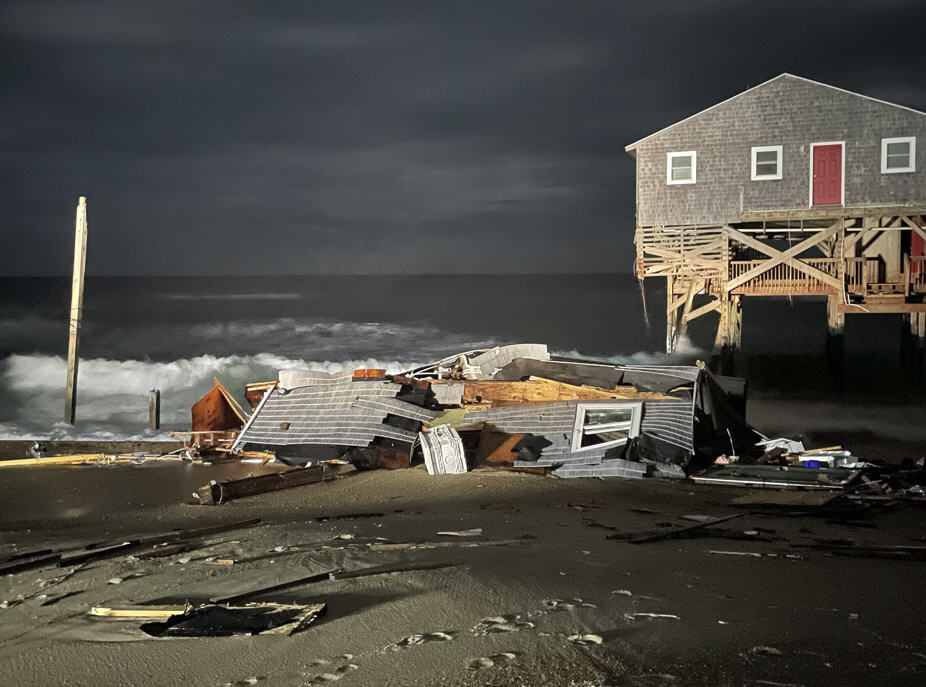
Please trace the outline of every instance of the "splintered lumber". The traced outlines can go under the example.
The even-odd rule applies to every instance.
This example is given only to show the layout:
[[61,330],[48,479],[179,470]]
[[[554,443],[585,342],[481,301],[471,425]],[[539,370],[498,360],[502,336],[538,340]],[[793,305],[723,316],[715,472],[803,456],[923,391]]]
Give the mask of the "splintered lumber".
[[178,462],[184,459],[178,455],[117,455],[96,453],[94,454],[77,454],[39,458],[7,460],[0,461],[0,467],[22,467],[74,465],[127,463],[141,460],[168,461]]
[[117,556],[140,545],[141,544],[137,541],[127,541],[112,545],[83,551],[65,557],[61,557],[57,564],[58,567],[65,567],[79,563],[89,562],[89,561]]
[[91,608],[87,615],[102,617],[137,619],[166,619],[176,615],[185,613],[192,609],[190,605],[138,605],[134,606],[116,607],[96,606]]
[[22,552],[12,553],[6,555],[0,556],[0,565],[8,563],[12,561],[20,560],[28,558],[33,558],[54,553],[53,549],[40,549],[38,550],[34,550]]
[[316,466],[308,468],[297,468],[283,472],[220,482],[213,482],[198,489],[196,493],[201,505],[215,505],[232,500],[304,485],[322,482],[326,480],[329,469],[325,466]]
[[144,537],[139,537],[116,543],[99,543],[91,544],[66,557],[58,555],[57,567],[64,567],[78,563],[118,556],[144,546],[177,542],[186,542],[210,535],[227,531],[255,526],[261,522],[260,517],[248,520],[238,521],[188,530],[180,530]]
[[612,389],[590,386],[580,386],[538,377],[530,377],[525,381],[469,381],[465,382],[462,400],[464,404],[481,404],[506,405],[528,402],[542,402],[572,400],[622,399],[654,399],[667,398],[662,394],[650,392],[640,392],[631,386],[619,386]]
[[707,527],[741,517],[741,513],[704,521],[688,526],[627,540],[631,543],[645,543],[675,538],[681,534],[687,533],[691,531]]
[[16,573],[57,564],[61,558],[61,553],[53,553],[15,560],[0,566],[0,576],[8,574]]
[[834,544],[814,543],[812,544],[793,544],[792,547],[824,551],[837,555],[922,561],[926,559],[926,546],[882,545],[874,545],[858,546],[851,544]]
[[529,544],[531,540],[523,539],[509,539],[505,540],[477,540],[443,541],[406,542],[394,543],[372,543],[368,545],[370,550],[378,551],[397,550],[441,548],[448,548],[452,547],[463,548],[471,548],[483,546],[503,546],[520,544],[522,545]]
[[344,570],[331,573],[330,580],[340,580],[371,576],[400,573],[435,570],[461,566],[463,563],[453,562],[441,562],[439,563],[413,563],[401,565],[383,566],[379,566],[353,570]]
[[234,595],[223,597],[217,597],[210,599],[210,603],[223,605],[234,604],[267,593],[279,591],[290,588],[327,580],[332,579],[331,576],[341,572],[341,568],[329,570],[263,587],[257,588]]

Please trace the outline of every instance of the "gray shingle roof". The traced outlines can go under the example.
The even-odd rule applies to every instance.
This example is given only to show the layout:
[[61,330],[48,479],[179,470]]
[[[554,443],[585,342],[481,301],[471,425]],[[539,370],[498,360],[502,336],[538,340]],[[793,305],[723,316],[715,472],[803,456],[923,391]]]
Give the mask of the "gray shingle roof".
[[302,444],[321,445],[367,446],[376,436],[411,443],[415,440],[417,433],[382,424],[388,414],[424,421],[432,419],[436,413],[393,398],[401,389],[401,385],[386,381],[347,381],[299,387],[291,390],[273,389],[255,412],[236,444],[296,445]]

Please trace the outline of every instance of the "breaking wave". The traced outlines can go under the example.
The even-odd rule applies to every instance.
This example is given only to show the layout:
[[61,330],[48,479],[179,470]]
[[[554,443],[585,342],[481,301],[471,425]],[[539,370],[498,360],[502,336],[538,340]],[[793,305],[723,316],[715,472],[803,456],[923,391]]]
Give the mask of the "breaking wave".
[[[392,374],[423,364],[417,361],[383,360],[372,358],[312,361],[290,358],[267,353],[245,356],[222,356],[204,355],[167,362],[130,360],[88,359],[79,361],[77,423],[73,427],[62,422],[67,361],[61,356],[43,355],[11,355],[0,362],[0,439],[90,439],[99,440],[166,437],[167,431],[189,429],[191,405],[209,389],[217,377],[244,404],[244,387],[247,382],[274,380],[281,369],[315,369],[330,372],[360,368],[384,368]],[[146,431],[148,390],[161,389],[162,433]]]
[[617,365],[685,365],[692,364],[699,356],[703,358],[708,352],[695,345],[688,337],[681,337],[673,354],[668,354],[664,352],[648,351],[639,351],[627,354],[618,354],[603,356],[588,356],[575,349],[567,351],[551,351],[551,354],[559,357],[585,359],[611,363]]

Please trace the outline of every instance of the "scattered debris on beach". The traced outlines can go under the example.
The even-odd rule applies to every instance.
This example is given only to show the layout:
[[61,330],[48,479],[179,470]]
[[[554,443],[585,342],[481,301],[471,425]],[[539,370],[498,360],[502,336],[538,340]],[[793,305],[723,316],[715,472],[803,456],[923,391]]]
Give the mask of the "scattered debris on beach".
[[516,344],[456,354],[422,367],[391,375],[378,368],[331,373],[315,370],[281,370],[277,379],[246,384],[247,410],[220,381],[191,407],[191,431],[172,433],[185,443],[167,453],[73,453],[49,456],[45,444],[32,446],[29,458],[0,461],[0,467],[139,464],[147,462],[252,463],[262,469],[243,478],[210,482],[194,491],[194,504],[215,505],[254,495],[337,479],[354,470],[424,468],[432,475],[458,475],[473,471],[508,471],[565,478],[689,479],[698,484],[762,488],[769,496],[746,495],[743,506],[830,510],[842,495],[857,504],[884,505],[926,502],[924,465],[888,466],[866,461],[840,445],[806,449],[800,440],[766,437],[746,421],[746,380],[714,375],[701,363],[690,366],[624,365],[551,356],[544,344]]

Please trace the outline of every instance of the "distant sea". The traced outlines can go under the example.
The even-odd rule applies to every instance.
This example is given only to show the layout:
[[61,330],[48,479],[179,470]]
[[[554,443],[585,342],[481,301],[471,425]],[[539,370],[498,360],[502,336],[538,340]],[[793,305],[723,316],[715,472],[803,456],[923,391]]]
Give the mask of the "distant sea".
[[[628,274],[573,275],[92,277],[87,281],[80,353],[76,426],[63,424],[70,280],[66,278],[0,278],[0,438],[101,439],[156,436],[146,430],[148,389],[162,392],[162,431],[188,428],[190,404],[209,389],[215,376],[241,398],[245,382],[275,379],[279,369],[313,368],[331,371],[364,367],[398,372],[461,351],[515,342],[546,342],[553,354],[631,363],[687,363],[710,357],[715,315],[696,320],[677,358],[665,357],[665,297],[663,280],[647,280],[646,309],[638,281]],[[821,299],[751,299],[744,308],[744,369],[755,393],[810,398],[829,394],[824,361],[825,306]],[[897,370],[900,326],[897,316],[849,317],[847,340],[849,371],[848,392],[859,403],[896,402],[899,394],[922,404],[922,389],[911,387]]]

